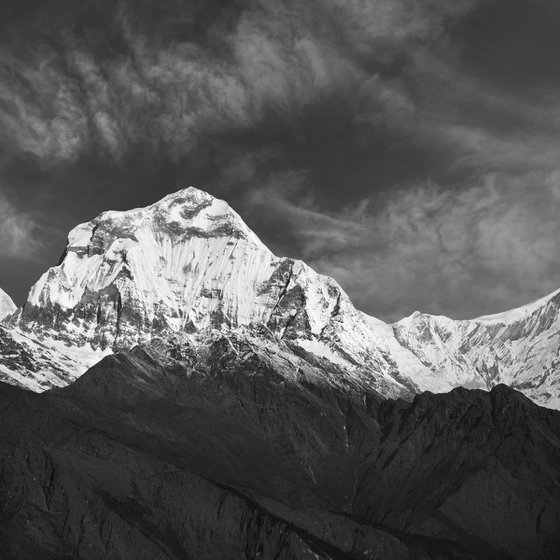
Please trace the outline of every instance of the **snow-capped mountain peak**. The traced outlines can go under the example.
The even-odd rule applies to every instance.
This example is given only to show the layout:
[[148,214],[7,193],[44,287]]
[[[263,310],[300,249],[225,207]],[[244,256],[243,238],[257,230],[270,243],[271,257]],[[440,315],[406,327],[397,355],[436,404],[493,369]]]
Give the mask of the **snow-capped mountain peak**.
[[[194,188],[188,188],[167,196],[160,201],[147,207],[123,212],[104,212],[90,222],[79,225],[70,232],[66,253],[60,264],[46,272],[32,289],[26,304],[15,322],[20,329],[63,340],[72,345],[90,345],[94,348],[128,347],[166,332],[194,332],[214,328],[223,330],[264,327],[277,336],[294,341],[305,349],[345,363],[351,368],[368,368],[382,358],[377,351],[370,352],[371,338],[379,327],[391,330],[383,323],[355,310],[348,297],[333,279],[317,274],[302,262],[273,255],[228,204]],[[383,383],[394,384],[396,393],[404,388],[390,376]]]
[[67,251],[77,252],[81,257],[85,249],[93,253],[102,254],[108,251],[116,252],[124,249],[124,240],[137,241],[136,235],[142,235],[142,230],[150,230],[156,233],[169,234],[178,242],[190,236],[242,238],[266,250],[266,248],[254,233],[246,226],[241,218],[227,203],[193,187],[189,187],[169,195],[147,207],[124,211],[106,211],[88,223],[78,225],[69,233]]
[[[87,223],[78,225],[69,233],[67,250],[61,264],[48,270],[32,289],[22,315],[21,324],[66,330],[70,323],[80,323],[79,336],[97,345],[128,344],[143,338],[153,330],[193,328],[202,328],[220,321],[220,313],[227,323],[244,324],[263,319],[254,303],[259,301],[261,284],[269,279],[278,261],[228,204],[190,186],[147,207],[126,211],[107,211]],[[42,310],[40,322],[35,320],[38,310]],[[42,311],[52,310],[48,318]],[[57,318],[62,313],[62,322]]]

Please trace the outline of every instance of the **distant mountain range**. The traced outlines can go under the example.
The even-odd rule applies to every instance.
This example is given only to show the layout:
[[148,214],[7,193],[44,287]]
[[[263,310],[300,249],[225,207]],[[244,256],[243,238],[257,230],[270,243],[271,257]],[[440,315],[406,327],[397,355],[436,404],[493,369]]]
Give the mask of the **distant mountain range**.
[[300,260],[275,257],[226,203],[192,187],[170,195],[149,207],[122,212],[108,211],[70,231],[67,248],[60,263],[46,272],[31,290],[24,308],[15,311],[12,302],[0,293],[1,314],[11,313],[0,329],[0,375],[3,380],[37,391],[68,384],[108,353],[160,338],[202,343],[215,331],[252,337],[289,350],[291,363],[283,362],[277,366],[291,368],[303,361],[338,371],[342,383],[373,389],[384,397],[408,397],[424,391],[446,392],[458,386],[489,389],[501,382],[520,391],[540,405],[560,409],[560,291],[521,308],[504,313],[462,321],[417,312],[391,325],[356,310],[336,280],[316,273]]

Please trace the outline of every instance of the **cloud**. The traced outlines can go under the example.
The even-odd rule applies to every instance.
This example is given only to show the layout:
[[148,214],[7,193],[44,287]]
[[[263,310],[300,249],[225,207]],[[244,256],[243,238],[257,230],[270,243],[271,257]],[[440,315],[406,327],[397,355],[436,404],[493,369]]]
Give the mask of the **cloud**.
[[40,229],[35,219],[30,215],[16,208],[6,195],[0,191],[0,259],[30,260],[36,257],[39,252],[43,247],[38,234]]
[[[511,307],[557,288],[556,215],[560,201],[558,144],[560,125],[556,91],[542,86],[539,90],[506,88],[468,57],[474,43],[480,49],[474,17],[486,14],[477,0],[376,0],[256,0],[250,3],[129,1],[79,4],[62,0],[59,9],[41,11],[50,24],[24,22],[0,38],[0,149],[21,161],[32,161],[43,173],[35,184],[58,195],[58,212],[75,215],[77,202],[68,200],[74,176],[81,195],[126,207],[133,191],[150,200],[174,186],[157,184],[161,176],[189,184],[202,178],[200,185],[229,199],[277,252],[302,257],[321,271],[336,276],[360,306],[381,317],[396,318],[417,309],[469,316]],[[33,228],[46,221],[22,213],[3,238],[31,240]],[[10,178],[9,166],[2,166],[0,177]],[[14,36],[31,37],[25,45]]]
[[442,34],[445,23],[466,13],[476,2],[468,0],[450,3],[434,0],[420,4],[407,0],[388,0],[371,3],[352,1],[305,2],[260,0],[240,11],[228,13],[235,23],[225,24],[226,17],[214,16],[201,40],[191,40],[187,29],[184,37],[165,34],[160,30],[197,17],[192,8],[174,4],[160,24],[151,26],[134,17],[134,6],[125,2],[110,11],[121,49],[100,49],[98,40],[92,44],[88,33],[77,33],[65,25],[46,40],[22,52],[11,52],[9,44],[0,49],[0,119],[4,144],[35,155],[46,164],[75,159],[85,153],[101,153],[117,160],[140,145],[150,153],[168,153],[177,158],[195,149],[203,135],[254,126],[270,117],[294,119],[309,105],[320,103],[322,99],[343,92],[350,96],[365,81],[369,98],[382,105],[391,102],[387,87],[364,67],[364,57],[384,63],[403,51],[410,41],[427,41]]
[[351,41],[361,52],[368,53],[373,49],[379,50],[385,48],[385,53],[390,54],[403,49],[412,41],[421,41],[432,40],[444,33],[445,25],[465,15],[476,6],[478,0],[460,0],[452,3],[439,0],[430,0],[423,2],[417,2],[413,0],[383,0],[375,2],[366,2],[359,0],[329,0],[326,4],[336,10],[334,15],[344,21],[344,31]]
[[558,179],[558,171],[548,175],[536,174],[523,178],[489,175],[480,183],[456,192],[433,184],[425,184],[395,194],[388,200],[369,198],[335,213],[323,211],[315,200],[305,202],[298,198],[297,189],[282,192],[274,187],[254,192],[246,202],[252,216],[263,215],[289,238],[299,240],[298,251],[308,263],[319,271],[335,277],[349,293],[359,307],[380,318],[396,320],[418,309],[437,314],[446,312],[459,319],[504,310],[533,300],[557,289],[560,276],[560,264],[557,258],[557,241],[560,237]]

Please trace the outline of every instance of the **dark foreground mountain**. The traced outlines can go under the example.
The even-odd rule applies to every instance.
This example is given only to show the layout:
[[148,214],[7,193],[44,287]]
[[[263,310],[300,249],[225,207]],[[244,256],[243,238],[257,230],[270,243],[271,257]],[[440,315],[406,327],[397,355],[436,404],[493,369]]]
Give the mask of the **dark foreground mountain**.
[[4,559],[272,559],[556,559],[560,548],[560,413],[537,406],[519,393],[500,384],[491,391],[456,389],[446,394],[421,393],[411,402],[381,399],[374,391],[340,386],[338,377],[326,371],[316,376],[313,369],[280,374],[248,341],[218,335],[205,350],[156,344],[107,357],[69,387],[37,394],[4,384],[0,385],[0,556]]

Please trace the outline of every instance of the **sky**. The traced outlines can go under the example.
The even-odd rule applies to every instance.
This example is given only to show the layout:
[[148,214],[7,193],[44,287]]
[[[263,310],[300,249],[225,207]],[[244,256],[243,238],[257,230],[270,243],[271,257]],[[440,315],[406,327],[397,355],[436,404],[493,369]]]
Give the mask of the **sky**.
[[277,255],[301,258],[318,271],[336,278],[360,309],[389,322],[418,311],[466,319],[519,306],[560,288],[560,33],[560,3],[556,0],[156,0],[2,0],[0,7],[0,286],[22,305],[30,287],[49,266],[57,265],[69,229],[107,209],[125,209],[151,204],[168,193],[192,185],[226,200]]

